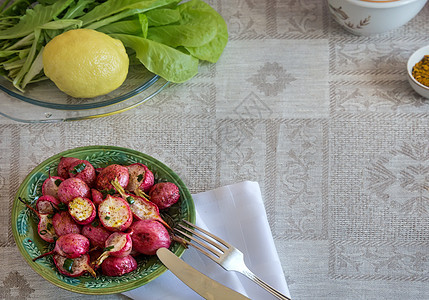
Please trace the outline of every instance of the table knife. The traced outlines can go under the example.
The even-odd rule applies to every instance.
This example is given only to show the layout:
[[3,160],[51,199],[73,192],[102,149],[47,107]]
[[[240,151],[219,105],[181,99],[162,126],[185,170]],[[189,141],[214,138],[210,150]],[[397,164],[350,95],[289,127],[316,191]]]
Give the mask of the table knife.
[[221,284],[198,271],[186,263],[169,250],[166,248],[159,248],[156,253],[161,262],[177,277],[184,283],[205,299],[220,299],[224,300],[229,299],[234,300],[249,299],[241,294]]

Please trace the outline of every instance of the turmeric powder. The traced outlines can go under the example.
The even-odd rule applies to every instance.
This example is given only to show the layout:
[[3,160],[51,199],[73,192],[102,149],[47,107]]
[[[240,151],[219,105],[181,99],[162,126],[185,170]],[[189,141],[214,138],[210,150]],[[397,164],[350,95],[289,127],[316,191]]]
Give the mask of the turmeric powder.
[[425,55],[422,60],[415,64],[413,68],[412,73],[413,77],[420,83],[424,85],[429,87],[429,55]]

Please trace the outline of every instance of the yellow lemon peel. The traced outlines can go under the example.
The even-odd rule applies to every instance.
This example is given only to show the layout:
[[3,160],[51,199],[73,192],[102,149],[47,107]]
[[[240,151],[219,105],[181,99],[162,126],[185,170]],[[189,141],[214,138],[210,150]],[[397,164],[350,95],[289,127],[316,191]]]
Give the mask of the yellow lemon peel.
[[61,34],[52,39],[45,47],[43,53],[43,62],[45,75],[52,80],[61,91],[73,97],[80,98],[91,98],[106,94],[116,89],[125,81],[128,71],[129,59],[124,46],[121,41],[113,38],[103,33],[89,29],[74,29]]

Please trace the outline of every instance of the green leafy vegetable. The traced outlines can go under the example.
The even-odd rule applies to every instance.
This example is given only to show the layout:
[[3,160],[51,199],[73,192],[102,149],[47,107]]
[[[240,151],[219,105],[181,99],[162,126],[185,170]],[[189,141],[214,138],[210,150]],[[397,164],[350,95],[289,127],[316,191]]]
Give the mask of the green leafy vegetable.
[[161,8],[159,9],[151,10],[146,13],[147,18],[149,23],[149,26],[153,27],[154,26],[159,26],[168,25],[174,23],[179,22],[181,18],[180,13],[179,11],[175,9]]
[[176,47],[181,46],[198,47],[208,43],[217,35],[217,26],[215,18],[210,18],[211,14],[207,12],[193,10],[195,11],[185,11],[186,19],[184,19],[177,25],[170,25],[155,27],[150,27],[148,33],[148,39],[176,48]]
[[141,10],[143,12],[152,9],[169,5],[174,4],[180,2],[180,0],[148,0],[144,1],[140,0],[109,0],[97,6],[92,10],[80,18],[83,22],[85,26],[86,25],[91,23],[108,17],[119,13],[126,10],[133,9]]
[[227,25],[222,17],[208,4],[200,0],[193,0],[183,3],[179,0],[45,0],[38,1],[20,0],[6,0],[0,6],[0,75],[11,81],[18,90],[23,91],[31,83],[47,79],[43,71],[43,61],[42,57],[44,46],[57,35],[69,30],[83,28],[98,30],[122,41],[126,47],[131,62],[141,64],[150,71],[170,81],[179,83],[188,80],[197,74],[199,61],[204,60],[214,63],[218,60],[228,41]]
[[129,20],[114,22],[96,29],[107,34],[114,34],[112,33],[123,34],[134,35],[143,37],[147,37],[148,26],[148,22],[147,18],[144,14],[140,14],[136,16]]
[[148,70],[170,81],[178,83],[186,81],[196,75],[198,71],[198,59],[173,48],[160,43],[143,38],[129,35],[115,34],[111,35],[121,40],[125,46],[131,48],[136,52],[136,56]]
[[44,24],[52,20],[56,17],[67,7],[74,1],[72,0],[61,0],[63,1],[58,1],[54,4],[49,6],[45,6],[38,4],[32,9],[28,9],[25,14],[20,20],[17,24],[7,29],[0,31],[0,39],[9,39],[23,37],[33,32],[35,28]]
[[206,11],[211,13],[216,20],[217,24],[217,33],[214,39],[206,44],[199,47],[195,47],[187,46],[186,48],[190,54],[202,60],[205,60],[213,63],[217,62],[221,55],[228,41],[228,35],[227,26],[222,16],[217,13],[211,6],[200,0],[193,0],[179,6],[180,9],[187,10],[194,8]]

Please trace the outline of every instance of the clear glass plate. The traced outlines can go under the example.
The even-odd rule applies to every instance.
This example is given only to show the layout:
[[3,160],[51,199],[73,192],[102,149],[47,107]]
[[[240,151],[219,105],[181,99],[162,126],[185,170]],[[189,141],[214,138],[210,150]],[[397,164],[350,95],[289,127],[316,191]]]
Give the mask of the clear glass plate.
[[26,88],[25,92],[21,92],[14,87],[12,83],[3,77],[0,77],[0,115],[19,122],[34,123],[45,123],[69,121],[100,117],[122,112],[135,107],[145,102],[161,91],[168,83],[167,81],[149,71],[140,65],[130,66],[129,72],[126,80],[119,88],[106,95],[88,99],[74,98],[60,91],[51,80],[47,80],[29,84]]

